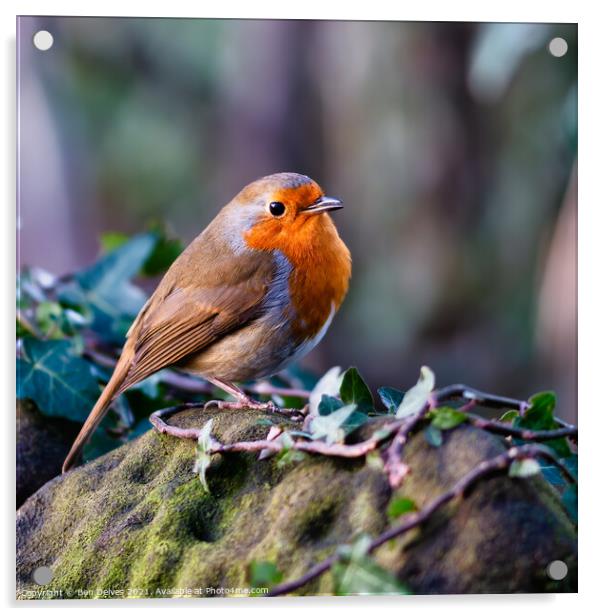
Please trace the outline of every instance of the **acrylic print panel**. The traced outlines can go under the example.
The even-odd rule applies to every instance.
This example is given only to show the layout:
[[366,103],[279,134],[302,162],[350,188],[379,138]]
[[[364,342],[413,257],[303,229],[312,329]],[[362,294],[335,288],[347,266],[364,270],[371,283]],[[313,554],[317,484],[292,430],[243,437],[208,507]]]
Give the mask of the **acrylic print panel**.
[[352,22],[115,18],[19,17],[18,30],[17,582],[18,599],[207,597],[222,596],[575,592],[577,585],[576,233],[576,24]]

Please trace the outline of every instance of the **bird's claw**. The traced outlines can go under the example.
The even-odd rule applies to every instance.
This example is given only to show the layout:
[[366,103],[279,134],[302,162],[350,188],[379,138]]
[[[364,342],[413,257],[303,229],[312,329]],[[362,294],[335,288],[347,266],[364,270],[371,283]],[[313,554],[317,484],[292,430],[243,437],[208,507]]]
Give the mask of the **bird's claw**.
[[294,421],[300,421],[302,416],[302,409],[284,409],[277,406],[273,401],[261,402],[250,398],[233,401],[215,400],[211,400],[205,403],[205,409],[215,407],[220,410],[254,410],[283,415]]

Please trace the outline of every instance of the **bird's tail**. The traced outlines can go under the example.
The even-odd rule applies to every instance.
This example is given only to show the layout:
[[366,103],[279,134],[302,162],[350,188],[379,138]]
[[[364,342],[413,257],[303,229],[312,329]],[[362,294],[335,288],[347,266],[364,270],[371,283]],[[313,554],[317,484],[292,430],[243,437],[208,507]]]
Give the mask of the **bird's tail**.
[[125,361],[124,354],[117,364],[111,378],[98,399],[75,440],[62,466],[62,472],[65,473],[79,462],[83,448],[106,414],[113,399],[121,393],[120,388],[128,372],[129,366],[129,361]]

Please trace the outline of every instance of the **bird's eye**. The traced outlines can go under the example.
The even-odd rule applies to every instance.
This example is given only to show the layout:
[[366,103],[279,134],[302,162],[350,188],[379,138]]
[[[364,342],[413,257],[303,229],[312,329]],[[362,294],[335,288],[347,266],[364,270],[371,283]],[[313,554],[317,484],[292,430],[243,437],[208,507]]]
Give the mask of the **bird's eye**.
[[275,217],[280,217],[284,214],[286,209],[284,204],[281,202],[274,201],[276,202],[271,202],[269,205],[269,210],[271,214]]

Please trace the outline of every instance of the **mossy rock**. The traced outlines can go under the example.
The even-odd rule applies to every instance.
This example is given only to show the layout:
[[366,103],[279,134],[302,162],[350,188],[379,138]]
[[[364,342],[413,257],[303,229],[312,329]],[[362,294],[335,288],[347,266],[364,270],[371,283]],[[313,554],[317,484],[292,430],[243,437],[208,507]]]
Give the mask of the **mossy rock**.
[[[385,510],[394,496],[381,469],[361,459],[346,460],[314,456],[282,466],[274,457],[262,461],[249,454],[217,455],[208,473],[209,493],[204,492],[198,477],[192,473],[196,444],[149,431],[138,439],[46,484],[19,509],[17,516],[17,597],[30,598],[42,589],[49,596],[94,596],[102,588],[105,596],[118,596],[132,588],[131,596],[179,596],[184,588],[194,597],[198,588],[248,588],[251,561],[275,562],[287,581],[298,577],[336,548],[364,532],[376,536],[391,525]],[[552,489],[539,477],[520,479],[502,475],[483,480],[460,501],[451,503],[428,524],[380,547],[374,558],[417,593],[486,593],[576,591],[576,533]],[[500,438],[466,425],[445,433],[444,445],[433,449],[420,433],[411,438],[404,455],[412,470],[399,491],[422,507],[482,460],[500,453],[505,448]],[[171,420],[181,426],[201,425],[214,416],[213,435],[223,442],[264,438],[268,428],[258,420],[267,416],[249,411],[192,411]],[[333,581],[329,573],[299,589],[299,594],[332,594]],[[546,566],[555,559],[566,562],[570,573],[563,581],[552,581],[546,574]],[[32,573],[41,566],[51,567],[55,577],[45,587],[35,584]]]

